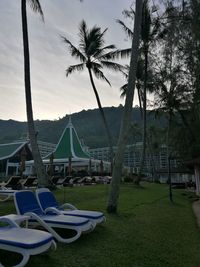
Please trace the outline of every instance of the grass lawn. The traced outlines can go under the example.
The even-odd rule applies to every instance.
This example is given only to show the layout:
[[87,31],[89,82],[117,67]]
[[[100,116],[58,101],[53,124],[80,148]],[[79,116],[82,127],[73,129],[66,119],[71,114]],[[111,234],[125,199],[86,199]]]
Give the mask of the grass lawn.
[[[46,254],[36,256],[32,256],[27,266],[32,267],[46,266],[51,267],[55,266],[66,267],[168,267],[196,267],[200,266],[200,232],[191,208],[192,203],[188,193],[182,190],[174,190],[174,204],[171,204],[168,199],[168,187],[165,185],[153,184],[144,183],[142,188],[137,188],[130,184],[126,184],[121,186],[119,206],[119,215],[108,215],[105,210],[109,188],[107,185],[90,186],[71,188],[60,189],[55,192],[56,196],[61,203],[65,200],[74,204],[81,209],[99,210],[105,212],[107,218],[107,222],[99,226],[91,233],[83,236],[78,240],[68,245],[59,243],[56,251],[51,251]],[[10,266],[17,262],[17,256],[4,251],[0,250],[0,260],[3,265]],[[16,212],[12,201],[0,203],[0,215]]]

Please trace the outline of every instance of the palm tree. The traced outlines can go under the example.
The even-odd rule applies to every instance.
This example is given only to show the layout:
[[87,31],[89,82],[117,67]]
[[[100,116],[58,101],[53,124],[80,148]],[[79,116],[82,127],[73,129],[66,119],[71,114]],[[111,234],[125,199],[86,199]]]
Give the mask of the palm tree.
[[136,9],[135,13],[134,32],[132,41],[131,56],[130,66],[128,78],[128,85],[126,95],[124,110],[122,119],[121,124],[120,131],[115,158],[115,160],[112,179],[107,208],[108,213],[116,213],[117,209],[119,194],[120,184],[122,171],[124,151],[125,151],[126,142],[129,132],[129,128],[131,124],[131,120],[132,108],[134,93],[135,83],[136,77],[137,63],[139,51],[140,30],[141,26],[142,14],[142,9],[143,1],[139,0],[136,0]]
[[28,1],[30,5],[34,12],[39,13],[43,20],[43,14],[41,6],[39,1],[37,0],[21,0],[21,4],[22,26],[23,40],[24,62],[24,77],[25,85],[26,107],[27,116],[28,128],[29,136],[34,162],[34,164],[38,179],[38,185],[39,187],[43,187],[48,185],[48,181],[43,163],[41,157],[38,147],[37,140],[37,135],[35,129],[33,117],[32,101],[31,94],[30,68],[29,44],[28,35],[27,13],[26,6],[26,5]]
[[95,26],[89,30],[84,20],[80,23],[79,34],[80,40],[78,48],[73,45],[68,39],[62,36],[63,41],[67,44],[70,50],[71,56],[75,57],[79,59],[81,63],[79,64],[69,66],[66,71],[66,77],[75,71],[83,71],[85,67],[87,68],[89,75],[90,80],[96,99],[98,106],[105,128],[108,140],[109,147],[110,151],[110,155],[111,167],[112,165],[113,157],[113,153],[112,140],[110,132],[106,118],[103,110],[98,92],[94,82],[93,74],[99,79],[106,81],[110,85],[111,85],[108,79],[107,79],[102,71],[103,67],[116,71],[120,71],[123,67],[119,64],[111,61],[115,56],[116,47],[113,45],[104,46],[105,41],[104,36],[107,30],[106,28],[102,33],[100,27]]
[[[138,91],[138,95],[140,103],[140,108],[142,101],[143,112],[142,110],[143,122],[143,146],[140,164],[139,173],[135,182],[136,184],[140,183],[142,172],[144,165],[146,150],[146,121],[147,91],[148,88],[151,92],[152,86],[151,88],[152,83],[148,81],[148,75],[150,71],[149,68],[149,48],[150,44],[154,41],[160,27],[160,23],[158,18],[152,20],[151,13],[148,4],[148,0],[143,1],[142,15],[141,34],[140,55],[140,59],[138,62],[138,67],[136,76],[137,80],[136,87]],[[124,21],[118,20],[117,21],[122,27],[128,36],[128,37],[132,39],[133,33],[131,29],[125,25]],[[125,11],[125,15],[132,19],[134,18],[135,13],[132,9],[129,11]],[[128,49],[121,51],[122,57],[128,55],[129,51]]]
[[148,71],[148,60],[149,48],[151,37],[150,31],[151,29],[151,17],[148,5],[148,0],[145,0],[143,4],[143,8],[141,32],[141,38],[143,43],[144,63],[144,78],[143,97],[143,146],[141,159],[139,173],[135,182],[137,184],[139,184],[141,179],[142,171],[144,166],[146,151],[146,105],[147,91]]

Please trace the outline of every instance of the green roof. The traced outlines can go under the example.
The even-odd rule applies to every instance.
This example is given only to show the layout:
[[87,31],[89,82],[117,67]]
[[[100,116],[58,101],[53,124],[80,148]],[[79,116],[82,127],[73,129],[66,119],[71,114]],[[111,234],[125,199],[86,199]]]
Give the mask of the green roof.
[[76,131],[71,121],[71,119],[69,119],[69,123],[68,124],[64,130],[62,135],[58,143],[54,152],[53,151],[54,159],[58,159],[69,158],[69,157],[74,158],[89,158],[89,156],[83,149],[79,139]]
[[12,143],[4,144],[0,144],[0,160],[6,159],[11,157],[15,155],[26,143],[27,142],[22,142],[18,143]]

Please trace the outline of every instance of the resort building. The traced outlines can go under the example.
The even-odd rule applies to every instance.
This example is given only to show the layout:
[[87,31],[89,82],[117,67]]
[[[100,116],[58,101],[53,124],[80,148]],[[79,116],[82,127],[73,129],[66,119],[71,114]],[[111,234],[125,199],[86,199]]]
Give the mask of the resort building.
[[[76,172],[81,171],[86,173],[99,172],[106,171],[104,172],[109,172],[110,164],[101,160],[96,160],[91,158],[89,154],[85,151],[81,143],[77,133],[72,123],[70,118],[68,123],[62,134],[60,139],[58,143],[52,151],[47,155],[43,158],[43,162],[46,168],[46,171],[52,174],[58,174],[64,176],[71,175],[73,171]],[[34,165],[34,161],[32,160],[26,162],[26,168],[25,173],[26,175],[31,174],[35,174]]]
[[43,158],[54,151],[56,147],[56,144],[51,143],[47,142],[41,141],[38,140],[38,147],[42,158]]
[[33,159],[32,154],[32,153],[29,147],[28,142],[12,142],[14,143],[0,144],[0,177],[4,178],[10,175],[14,175],[20,173],[22,169],[22,165],[20,164],[26,160],[30,160]]
[[[138,142],[136,143],[131,145],[127,145],[126,148],[124,155],[124,165],[128,167],[133,168],[134,172],[138,172],[140,165],[140,161],[142,153],[142,142]],[[154,161],[155,168],[158,169],[166,169],[167,167],[167,147],[163,144],[158,151],[152,155],[147,151],[145,161],[144,168],[146,172],[150,172],[152,167],[152,161]],[[103,147],[105,148],[100,148],[90,149],[89,152],[91,157],[96,159],[108,161],[109,159],[109,147]],[[171,165],[173,168],[178,167],[179,162],[175,159],[171,160]],[[116,146],[113,147],[114,153],[115,153],[117,148]]]
[[[143,172],[148,176],[152,177],[156,173],[160,182],[166,182],[168,178],[168,170],[167,145],[162,145],[153,153],[149,153],[148,148],[147,150],[144,164],[144,168]],[[139,173],[141,154],[142,156],[142,142],[138,142],[131,145],[127,145],[124,155],[124,165],[129,168],[130,173]],[[175,183],[175,181],[179,182],[185,180],[191,179],[191,174],[189,171],[182,167],[180,160],[176,158],[170,159],[170,163],[172,174],[172,178]],[[90,149],[89,152],[91,157],[100,160],[109,161],[109,147],[105,147],[101,148]],[[117,148],[115,145],[113,148],[115,154]]]
[[[39,150],[42,158],[46,156],[52,152],[54,150],[56,146],[56,144],[51,143],[38,140],[38,142],[37,140]],[[13,142],[18,143],[27,142],[30,148],[30,146],[29,139],[27,134],[22,134],[22,137],[19,139]]]
[[[45,142],[38,141],[38,145],[41,153],[46,170],[50,175],[57,174],[64,176],[70,175],[74,172],[84,172],[89,174],[100,173],[98,174],[110,173],[109,147],[89,149],[83,145],[83,141],[81,142],[70,118],[68,123],[61,136],[57,145]],[[31,150],[28,141],[18,142],[0,145],[0,175],[5,177],[11,175],[20,174],[21,172],[22,158],[25,162],[25,167],[23,171],[23,175],[35,175],[34,163]],[[168,166],[167,149],[166,145],[162,145],[151,154],[147,148],[143,173],[152,178],[160,180],[160,182],[166,182],[168,178]],[[142,142],[138,142],[131,145],[127,145],[124,155],[124,168],[126,173],[138,173],[140,165],[140,161],[142,153]],[[172,180],[178,182],[191,179],[191,174],[181,165],[180,161],[175,158],[170,160],[172,175]],[[116,153],[116,146],[112,148]]]

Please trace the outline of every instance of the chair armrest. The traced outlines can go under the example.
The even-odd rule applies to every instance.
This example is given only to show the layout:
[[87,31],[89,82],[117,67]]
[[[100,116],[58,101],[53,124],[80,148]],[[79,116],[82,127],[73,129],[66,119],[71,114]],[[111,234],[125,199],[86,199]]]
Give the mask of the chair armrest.
[[17,226],[15,225],[20,226],[18,225],[24,221],[26,221],[27,222],[29,218],[30,220],[30,216],[24,215],[13,214],[9,214],[9,215],[2,216],[0,217],[0,221],[5,222],[11,225],[12,226]]
[[69,203],[65,203],[61,205],[60,208],[65,209],[76,210],[77,208],[73,205]]
[[19,228],[19,225],[13,220],[8,216],[1,216],[0,218],[0,222],[3,222],[8,224],[13,227]]
[[54,207],[49,207],[47,208],[46,208],[44,212],[47,214],[48,212],[53,213],[59,215],[60,215],[63,213],[56,208]]
[[10,190],[8,188],[4,186],[6,184],[1,184],[1,190]]

